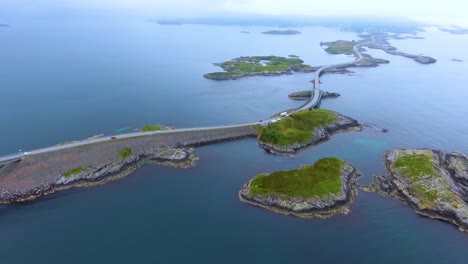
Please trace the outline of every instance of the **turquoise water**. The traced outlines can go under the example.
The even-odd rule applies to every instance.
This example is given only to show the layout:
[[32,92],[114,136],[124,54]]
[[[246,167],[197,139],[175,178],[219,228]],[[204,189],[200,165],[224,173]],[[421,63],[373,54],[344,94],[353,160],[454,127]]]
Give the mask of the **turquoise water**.
[[[337,135],[331,140],[292,157],[271,155],[258,148],[254,138],[198,148],[195,153],[200,157],[195,167],[186,170],[147,165],[124,179],[97,187],[71,190],[46,197],[35,202],[0,207],[0,255],[3,263],[126,263],[130,262],[169,263],[289,263],[312,262],[317,263],[345,261],[354,263],[466,263],[468,236],[458,231],[452,225],[418,216],[400,202],[373,194],[360,192],[350,214],[336,216],[325,220],[288,217],[241,203],[236,194],[246,181],[259,173],[291,169],[327,156],[337,156],[351,162],[363,173],[359,183],[370,183],[372,175],[385,173],[381,159],[384,150],[396,147],[425,147],[468,153],[467,97],[468,38],[430,30],[422,34],[427,40],[399,40],[392,43],[404,51],[431,55],[440,61],[433,65],[420,65],[408,59],[386,55],[379,51],[370,51],[373,55],[390,60],[391,64],[371,69],[356,69],[356,75],[324,75],[322,89],[340,93],[342,97],[323,101],[320,107],[338,111],[362,121],[389,129],[387,134],[374,129]],[[102,21],[52,23],[38,20],[34,23],[23,22],[0,30],[0,86],[2,92],[0,154],[32,149],[103,133],[110,134],[130,131],[151,123],[185,127],[236,123],[262,119],[284,109],[298,106],[302,103],[286,99],[290,92],[310,88],[311,73],[277,77],[261,77],[222,82],[206,80],[201,75],[217,69],[210,64],[243,55],[299,55],[308,63],[315,65],[352,60],[351,56],[330,56],[320,49],[319,41],[357,38],[354,34],[323,28],[304,28],[301,35],[275,36],[258,34],[267,28],[200,26],[159,26],[151,23]],[[252,34],[239,34],[240,30],[249,30]],[[467,62],[452,62],[453,57]]]

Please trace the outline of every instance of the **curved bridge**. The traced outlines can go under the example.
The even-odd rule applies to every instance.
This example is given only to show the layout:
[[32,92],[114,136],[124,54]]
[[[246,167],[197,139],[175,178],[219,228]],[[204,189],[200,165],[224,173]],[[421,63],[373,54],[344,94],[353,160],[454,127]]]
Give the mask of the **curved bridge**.
[[[307,103],[295,110],[289,112],[288,115],[299,111],[316,107],[320,101],[322,94],[320,90],[320,77],[327,68],[338,67],[344,67],[349,66],[363,59],[363,57],[359,50],[360,47],[375,41],[374,36],[372,36],[372,41],[365,42],[358,44],[353,47],[353,53],[356,58],[353,62],[328,65],[320,67],[315,73],[314,87],[312,91],[313,96]],[[258,125],[265,126],[273,122],[278,121],[280,117],[273,117],[271,118],[256,122],[233,125],[206,127],[175,129],[159,131],[143,132],[137,132],[117,135],[118,139],[122,139],[136,137],[149,136],[157,134],[166,134],[182,132],[201,131],[205,131],[230,128],[243,127]],[[0,157],[0,166],[13,162],[22,160],[25,156],[49,152],[86,145],[109,141],[113,140],[113,135],[100,138],[70,143],[65,145],[55,146],[29,151],[31,152],[18,153]]]

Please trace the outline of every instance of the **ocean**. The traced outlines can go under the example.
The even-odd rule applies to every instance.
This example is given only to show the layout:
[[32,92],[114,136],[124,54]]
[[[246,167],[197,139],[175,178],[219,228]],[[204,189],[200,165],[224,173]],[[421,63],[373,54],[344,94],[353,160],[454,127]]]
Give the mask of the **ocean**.
[[[0,255],[3,263],[180,263],[344,263],[466,263],[468,236],[447,223],[418,216],[407,206],[396,200],[360,191],[349,215],[338,215],[328,219],[303,219],[279,214],[239,202],[238,192],[244,183],[259,173],[293,169],[323,157],[337,156],[351,163],[362,172],[359,184],[370,184],[373,175],[385,175],[382,153],[391,148],[431,148],[468,154],[467,90],[468,36],[445,33],[431,27],[419,34],[426,39],[391,40],[392,44],[404,52],[432,56],[439,61],[434,65],[421,65],[407,58],[392,56],[378,50],[369,50],[370,55],[389,60],[390,64],[375,68],[353,69],[354,75],[323,75],[321,89],[342,94],[339,98],[323,100],[319,106],[389,130],[386,134],[373,127],[361,131],[335,135],[331,140],[304,151],[293,157],[268,154],[257,146],[254,138],[196,148],[195,153],[199,158],[195,167],[183,170],[147,164],[126,178],[97,187],[72,189],[30,202],[0,207]],[[263,119],[283,110],[300,106],[303,102],[288,99],[288,93],[310,89],[314,74],[304,73],[274,77],[255,77],[229,81],[214,81],[203,78],[203,74],[220,70],[211,64],[241,56],[256,55],[300,56],[306,63],[314,66],[354,60],[352,56],[327,54],[320,46],[321,41],[359,39],[355,33],[320,27],[300,27],[302,34],[285,36],[260,34],[273,28],[197,25],[163,26],[143,21],[85,20],[84,21],[23,21],[0,29],[0,89],[2,93],[0,155],[50,146],[66,141],[82,139],[99,134],[115,134],[129,132],[148,124],[165,124],[180,128],[243,123]]]

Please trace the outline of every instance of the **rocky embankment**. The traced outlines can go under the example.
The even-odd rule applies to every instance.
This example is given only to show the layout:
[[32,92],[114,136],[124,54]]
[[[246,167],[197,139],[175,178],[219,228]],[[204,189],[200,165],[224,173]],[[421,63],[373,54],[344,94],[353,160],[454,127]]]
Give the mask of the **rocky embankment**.
[[393,47],[388,41],[382,38],[379,38],[378,41],[370,44],[365,45],[372,49],[378,49],[382,50],[387,53],[392,55],[401,56],[412,59],[417,62],[421,64],[430,64],[435,63],[438,61],[437,60],[431,57],[422,55],[415,55],[402,52],[397,50],[397,48]]
[[468,157],[457,153],[445,153],[438,151],[426,149],[395,149],[386,152],[384,158],[387,173],[387,177],[377,176],[374,177],[374,183],[369,187],[364,188],[364,190],[378,192],[384,195],[399,199],[412,207],[416,213],[428,217],[442,220],[450,222],[458,226],[461,231],[468,232]]
[[[339,191],[334,193],[329,193],[319,196],[318,195],[306,198],[302,196],[293,196],[277,194],[256,195],[251,193],[253,179],[247,182],[242,188],[239,193],[241,201],[280,213],[301,217],[310,218],[315,217],[326,218],[339,213],[346,214],[350,212],[349,208],[353,202],[357,194],[355,179],[361,175],[354,167],[347,163],[342,161],[339,178],[341,185]],[[273,174],[267,174],[266,177],[271,177]],[[315,177],[315,175],[308,175],[311,177]],[[315,183],[320,184],[320,181]],[[301,186],[303,189],[305,186]]]
[[201,131],[167,133],[128,139],[119,139],[111,141],[77,147],[51,152],[27,156],[21,162],[15,162],[0,168],[0,203],[5,204],[30,200],[62,190],[77,186],[90,186],[100,184],[126,176],[145,163],[150,163],[181,168],[186,168],[194,165],[196,160],[191,147],[255,136],[259,133],[251,127],[230,128]]
[[[295,92],[288,95],[289,98],[293,100],[309,100],[312,96],[312,91],[310,90],[305,90],[303,91]],[[322,99],[335,98],[339,97],[340,95],[341,94],[335,93],[333,93],[322,91]]]
[[271,153],[282,154],[294,154],[307,148],[313,145],[315,145],[328,140],[332,135],[342,132],[355,131],[360,131],[364,128],[358,121],[349,117],[344,116],[339,113],[333,112],[336,118],[334,122],[330,124],[326,124],[315,128],[310,132],[312,136],[311,139],[306,142],[300,143],[296,143],[289,145],[285,146],[281,146],[271,143],[262,141],[260,135],[259,135],[257,139],[259,146],[263,148]]

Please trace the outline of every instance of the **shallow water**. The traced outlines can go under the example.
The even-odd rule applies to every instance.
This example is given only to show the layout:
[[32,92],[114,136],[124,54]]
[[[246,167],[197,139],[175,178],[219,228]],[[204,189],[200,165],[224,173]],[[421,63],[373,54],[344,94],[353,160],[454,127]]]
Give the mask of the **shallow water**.
[[[372,175],[385,173],[381,158],[384,150],[396,147],[424,147],[468,153],[468,115],[466,82],[468,37],[433,31],[421,33],[425,40],[396,40],[391,42],[402,51],[432,55],[439,61],[432,65],[420,65],[406,58],[391,56],[379,51],[369,51],[374,56],[390,60],[390,64],[368,69],[355,69],[356,75],[324,75],[322,86],[324,90],[341,93],[341,97],[322,101],[321,106],[387,129],[389,133],[380,133],[377,129],[341,134],[294,157],[270,155],[258,148],[254,138],[198,148],[195,153],[200,157],[196,166],[186,170],[147,165],[124,179],[97,187],[67,191],[29,203],[0,207],[0,254],[4,263],[45,263],[66,261],[72,263],[133,262],[137,261],[166,263],[211,262],[236,263],[240,262],[275,263],[315,261],[319,262],[382,263],[408,262],[417,263],[466,263],[468,237],[449,224],[417,216],[410,208],[397,201],[374,194],[360,192],[350,214],[325,219],[302,219],[280,215],[238,201],[237,192],[245,182],[259,173],[292,169],[323,157],[338,156],[355,165],[364,175],[358,181],[363,184],[370,183]],[[353,34],[325,28],[302,28],[302,35],[278,36],[258,34],[268,28],[200,26],[160,26],[145,22],[101,21],[54,23],[21,22],[9,28],[0,28],[0,86],[2,90],[0,154],[49,146],[60,142],[84,138],[102,133],[110,134],[126,132],[151,123],[173,125],[180,127],[227,124],[258,120],[302,103],[286,98],[289,93],[310,88],[311,73],[276,77],[260,77],[221,82],[206,80],[201,75],[218,69],[210,64],[245,55],[300,55],[308,64],[317,65],[352,60],[352,57],[328,55],[319,48],[320,41],[358,38]],[[249,30],[251,34],[240,34],[240,30]],[[466,62],[452,62],[453,57]]]

